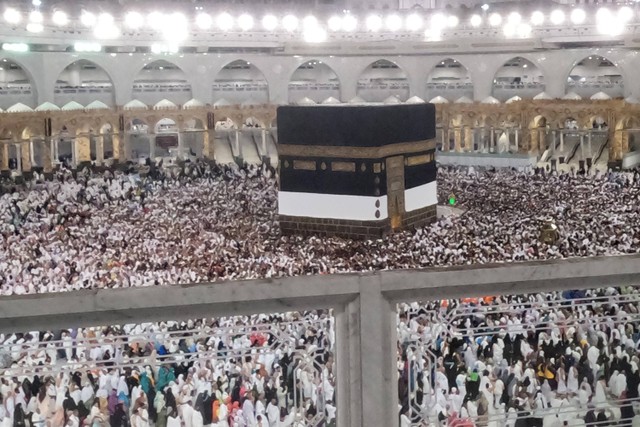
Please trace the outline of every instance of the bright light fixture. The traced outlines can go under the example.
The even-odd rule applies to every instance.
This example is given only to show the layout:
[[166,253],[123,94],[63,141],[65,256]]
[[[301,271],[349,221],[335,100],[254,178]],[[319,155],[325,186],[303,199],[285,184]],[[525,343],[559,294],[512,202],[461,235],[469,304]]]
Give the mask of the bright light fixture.
[[276,29],[278,25],[278,20],[276,16],[269,14],[270,15],[265,15],[262,20],[262,25],[264,29],[268,31],[272,31]]
[[627,6],[622,6],[618,11],[618,19],[624,23],[627,23],[633,19],[634,12],[631,8]]
[[550,20],[553,25],[561,25],[565,20],[565,14],[562,10],[558,9],[557,9],[553,11],[552,12],[550,16]]
[[98,15],[98,22],[102,24],[109,24],[113,23],[114,19],[112,15],[108,13],[100,13],[102,14]]
[[299,23],[298,18],[293,15],[289,14],[290,15],[287,15],[283,18],[282,23],[283,27],[286,31],[291,32],[295,31],[298,27]]
[[243,14],[238,17],[238,25],[242,31],[248,31],[252,29],[254,25],[254,20],[252,16],[248,14]]
[[574,24],[578,25],[583,23],[586,19],[586,14],[584,10],[579,8],[577,9],[572,10],[570,17],[571,22]]
[[39,33],[43,31],[43,25],[40,23],[31,22],[27,24],[26,28],[28,32],[37,33]]
[[29,21],[33,23],[42,23],[43,21],[43,16],[41,12],[39,11],[32,11],[29,15]]
[[482,23],[482,17],[479,15],[475,14],[471,16],[470,21],[471,26],[475,27],[479,27]]
[[522,19],[521,15],[517,12],[511,12],[507,17],[507,22],[511,23],[512,24],[518,24],[520,23]]
[[74,50],[77,52],[99,52],[102,50],[102,46],[98,43],[86,42],[78,42],[74,44]]
[[342,29],[347,32],[352,32],[356,30],[358,25],[358,21],[356,17],[352,15],[348,14],[347,13],[342,20]]
[[209,14],[202,12],[196,16],[196,24],[199,28],[203,30],[207,30],[211,28],[213,21],[212,17]]
[[447,19],[447,26],[451,28],[453,28],[457,27],[459,23],[459,19],[458,17],[454,15],[450,15]]
[[516,33],[517,28],[516,24],[510,23],[508,23],[504,26],[503,31],[504,35],[507,37],[514,37]]
[[[530,37],[532,33],[532,26],[526,23],[522,23],[517,26],[517,30],[516,31],[518,36],[522,38],[526,38]],[[526,63],[523,67],[523,69],[527,67]]]
[[116,39],[119,35],[119,29],[114,25],[110,23],[99,23],[94,30],[94,36],[98,39]]
[[425,39],[428,41],[437,41],[441,40],[441,33],[440,28],[431,28],[425,30]]
[[179,50],[178,45],[174,44],[168,44],[170,45],[163,44],[159,44],[155,43],[157,44],[152,44],[151,48],[151,52],[155,54],[168,53],[177,53]]
[[484,12],[488,11],[490,7],[488,3],[487,5],[486,3],[482,5],[481,8]]
[[144,23],[144,19],[142,15],[140,13],[133,11],[129,11],[125,16],[125,23],[128,28],[136,30],[137,29],[141,28]]
[[179,12],[175,12],[168,16],[167,22],[171,22],[171,25],[165,25],[162,29],[162,33],[165,39],[166,40],[174,44],[185,40],[188,36],[188,32],[187,19],[185,15]]
[[489,24],[494,27],[496,27],[500,25],[502,21],[502,19],[501,15],[497,13],[494,13],[490,15],[489,20]]
[[13,8],[7,8],[4,13],[4,17],[5,21],[11,24],[16,24],[20,22],[22,17],[19,11]]
[[165,15],[157,11],[155,11],[150,13],[147,17],[147,22],[150,27],[155,30],[161,30],[163,27],[165,23]]
[[324,42],[327,38],[327,32],[322,28],[316,25],[305,26],[303,33],[303,38],[305,42],[310,43],[319,43]]
[[314,27],[318,27],[318,21],[316,17],[312,15],[309,15],[304,18],[302,22],[303,26],[303,29],[306,29]]
[[439,31],[447,25],[447,17],[444,15],[440,13],[435,13],[437,14],[432,15],[430,19],[430,27]]
[[336,32],[341,30],[342,28],[342,18],[338,16],[333,16],[331,17],[330,17],[327,24],[330,31]]
[[401,29],[402,25],[402,20],[399,15],[395,14],[392,14],[387,17],[385,21],[386,27],[389,31],[395,32]]
[[23,43],[3,43],[2,46],[2,50],[16,52],[26,52],[29,50],[29,46],[27,44]]
[[612,16],[610,10],[604,7],[603,7],[597,10],[596,17],[597,20],[610,19]]
[[383,22],[381,17],[377,15],[371,15],[367,17],[366,22],[366,26],[367,30],[374,32],[375,32],[379,31],[382,27],[383,26]]
[[55,11],[52,16],[52,20],[54,24],[59,26],[63,26],[67,25],[69,21],[66,13],[62,11]]
[[423,25],[423,20],[422,16],[416,13],[414,13],[409,15],[406,19],[405,25],[408,31],[417,31],[421,29]]
[[602,8],[598,10],[596,17],[597,17],[597,28],[600,33],[611,36],[616,36],[620,35],[623,30],[623,25],[615,19],[613,15],[607,8]]
[[91,27],[95,25],[97,20],[95,15],[93,13],[85,11],[81,15],[80,19],[83,26],[87,27]]
[[543,24],[545,20],[545,18],[544,14],[540,11],[534,11],[531,16],[531,23],[534,25],[538,26]]
[[225,12],[218,16],[216,20],[216,24],[219,29],[223,31],[229,31],[233,26],[233,18],[229,13]]

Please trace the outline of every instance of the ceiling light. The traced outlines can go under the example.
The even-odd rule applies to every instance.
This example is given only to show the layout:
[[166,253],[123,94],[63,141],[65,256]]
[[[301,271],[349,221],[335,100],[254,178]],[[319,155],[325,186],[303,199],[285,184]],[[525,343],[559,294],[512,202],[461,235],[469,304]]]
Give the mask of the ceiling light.
[[219,29],[223,31],[230,31],[233,26],[233,17],[228,13],[224,12],[218,16],[216,20],[216,24]]
[[125,15],[125,22],[126,26],[130,28],[135,30],[141,28],[144,23],[144,19],[143,17],[140,13],[133,11],[129,12]]
[[606,19],[610,19],[612,15],[608,8],[603,7],[599,9],[596,14],[596,19],[599,20]]
[[248,31],[252,29],[254,25],[254,20],[252,16],[248,14],[242,14],[238,19],[238,25],[242,31]]
[[572,23],[577,25],[581,24],[585,21],[586,17],[586,12],[582,9],[575,9],[571,12],[570,19]]
[[414,14],[409,15],[406,19],[405,25],[408,31],[417,31],[421,29],[423,25],[423,20],[422,16],[416,13],[412,13]]
[[32,11],[29,15],[29,21],[33,23],[42,23],[43,21],[43,16],[41,12],[37,11]]
[[332,16],[328,21],[328,26],[329,30],[334,32],[339,31],[341,30],[342,26],[342,18],[338,16]]
[[37,33],[39,33],[43,31],[43,26],[41,23],[37,23],[31,22],[27,24],[26,28],[28,32]]
[[264,29],[268,31],[272,31],[276,29],[278,25],[278,20],[275,16],[270,14],[263,17],[262,21],[262,25]]
[[175,44],[184,41],[188,37],[187,20],[186,16],[179,12],[175,12],[169,16],[167,21],[171,23],[171,25],[167,25],[163,27],[162,32],[165,39],[170,42]]
[[290,15],[287,15],[283,18],[282,23],[283,27],[286,31],[291,32],[295,31],[298,27],[299,23],[298,18],[293,15],[289,14]]
[[100,13],[102,14],[98,15],[98,22],[102,24],[109,24],[113,23],[114,19],[112,15],[108,13]]
[[318,21],[316,17],[312,15],[309,15],[304,18],[302,22],[303,26],[304,29],[318,27]]
[[42,4],[41,0],[32,0],[32,5],[36,7],[38,7]]
[[399,15],[395,14],[392,14],[387,17],[385,21],[386,27],[389,31],[395,32],[401,29],[402,25],[402,20]]
[[504,26],[503,31],[504,35],[507,37],[514,37],[516,33],[517,27],[515,24],[511,23],[508,23]]
[[67,25],[69,21],[66,13],[62,11],[56,11],[52,16],[52,20],[54,24],[59,26],[63,26]]
[[308,43],[319,43],[324,42],[327,38],[327,32],[322,28],[316,25],[311,25],[309,26],[305,26],[303,33],[303,39]]
[[23,43],[6,43],[2,44],[2,50],[8,51],[19,52],[26,52],[29,50],[29,46],[27,44]]
[[623,23],[627,23],[633,19],[634,12],[631,8],[627,6],[624,6],[618,10],[618,17]]
[[366,22],[366,26],[367,30],[374,32],[375,32],[379,31],[382,27],[383,26],[383,22],[381,17],[377,15],[371,15],[367,17]]
[[459,19],[458,17],[454,15],[450,15],[447,19],[447,26],[451,28],[456,28],[459,23]]
[[471,16],[470,20],[470,24],[474,27],[479,27],[482,23],[482,18],[480,15],[474,14],[476,15]]
[[157,11],[155,11],[150,13],[147,17],[147,22],[150,27],[155,30],[161,30],[163,27],[165,23],[165,15]]
[[513,12],[509,14],[506,21],[512,24],[518,24],[520,23],[522,18],[520,14],[517,12]]
[[19,11],[13,8],[7,8],[4,13],[4,17],[5,21],[11,24],[16,24],[20,22],[22,17]]
[[358,21],[357,18],[352,15],[348,14],[346,15],[345,15],[342,21],[342,27],[344,31],[348,32],[352,32],[356,30],[358,25]]
[[501,15],[497,13],[494,13],[490,15],[489,20],[489,24],[494,27],[496,27],[500,25],[502,21],[502,19]]
[[[526,23],[522,23],[517,26],[517,27],[516,31],[518,36],[522,38],[528,38],[530,37],[532,33],[532,26]],[[523,67],[523,69],[527,67],[526,63]]]
[[87,27],[91,27],[95,25],[96,23],[96,17],[94,14],[84,11],[81,15],[80,19],[83,26]]
[[482,10],[486,12],[487,11],[488,11],[490,7],[488,3],[487,5],[486,3],[482,5],[481,8]]
[[99,23],[94,29],[94,36],[98,39],[116,39],[119,35],[119,29],[115,25],[107,23]]
[[559,25],[563,23],[565,19],[565,14],[562,10],[556,9],[551,13],[550,18],[551,23],[555,25]]
[[425,39],[428,41],[437,41],[441,40],[441,33],[439,28],[431,28],[425,30]]
[[199,28],[203,30],[207,30],[210,29],[213,23],[213,19],[212,18],[209,14],[201,12],[196,17],[196,24]]
[[545,18],[544,14],[540,11],[534,11],[531,16],[531,23],[534,25],[538,26],[543,24],[545,20]]
[[101,45],[97,43],[85,42],[78,42],[74,44],[74,50],[77,52],[99,52],[103,49]]

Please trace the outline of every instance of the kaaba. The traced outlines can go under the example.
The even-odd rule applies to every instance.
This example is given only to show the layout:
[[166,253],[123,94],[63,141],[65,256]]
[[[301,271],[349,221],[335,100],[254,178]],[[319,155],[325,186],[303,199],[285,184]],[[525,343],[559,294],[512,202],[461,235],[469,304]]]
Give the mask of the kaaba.
[[422,226],[435,220],[437,203],[435,149],[435,107],[431,104],[407,104],[403,105],[361,105],[283,106],[278,108],[277,121],[279,164],[279,222],[283,234],[313,234],[354,238],[378,238],[390,232]]

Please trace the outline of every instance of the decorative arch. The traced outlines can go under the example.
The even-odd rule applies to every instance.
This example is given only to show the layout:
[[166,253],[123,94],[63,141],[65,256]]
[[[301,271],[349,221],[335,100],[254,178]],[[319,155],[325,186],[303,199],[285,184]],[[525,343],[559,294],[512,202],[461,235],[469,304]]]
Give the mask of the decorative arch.
[[311,99],[318,104],[331,97],[340,99],[340,81],[338,76],[333,68],[321,60],[314,59],[305,62],[296,68],[289,78],[288,87],[288,99],[289,103],[294,103],[301,99],[306,97]]
[[63,70],[59,73],[56,79],[54,91],[54,103],[61,107],[69,102],[74,101],[79,103],[85,106],[92,102],[97,100],[102,102],[109,106],[115,106],[115,89],[112,77],[106,69],[100,65],[90,60],[84,59],[79,59],[66,65]]
[[192,93],[192,85],[186,73],[177,64],[163,59],[159,59],[146,64],[138,72],[133,83],[133,98],[139,100],[148,105],[154,105],[161,100],[166,99],[176,104],[181,105],[193,98]]
[[492,90],[492,95],[496,98],[503,102],[515,96],[523,98],[532,98],[545,90],[545,80],[543,72],[533,61],[521,56],[516,56],[504,62],[494,75]]
[[427,101],[439,96],[452,101],[464,96],[473,99],[473,84],[471,74],[466,66],[456,59],[452,58],[445,58],[437,63],[429,72],[426,81],[426,99]]
[[593,95],[602,91],[613,98],[620,98],[624,96],[624,79],[622,69],[613,61],[601,55],[590,55],[574,63],[566,76],[566,92],[575,92],[584,99],[588,99]]
[[224,100],[231,104],[246,105],[267,104],[270,98],[269,93],[269,84],[262,70],[252,63],[243,59],[237,59],[227,63],[219,69],[215,76],[212,88],[213,100],[214,103]]
[[381,102],[391,96],[396,96],[402,101],[406,101],[410,93],[410,83],[408,73],[398,64],[392,61],[385,59],[380,59],[371,63],[361,71],[358,78],[357,95],[368,102]]
[[37,103],[37,89],[32,72],[19,61],[11,57],[1,57],[0,62],[0,108],[5,109],[17,103],[22,103],[34,109]]

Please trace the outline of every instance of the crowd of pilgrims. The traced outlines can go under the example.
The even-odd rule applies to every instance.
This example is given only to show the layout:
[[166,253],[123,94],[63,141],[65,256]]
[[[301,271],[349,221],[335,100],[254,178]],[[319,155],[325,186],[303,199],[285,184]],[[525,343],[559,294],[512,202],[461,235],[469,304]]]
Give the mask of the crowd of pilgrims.
[[[438,173],[438,197],[443,204],[453,193],[463,214],[441,218],[425,228],[393,234],[374,241],[280,235],[277,219],[277,172],[267,167],[239,167],[197,163],[171,169],[154,168],[147,171],[58,171],[52,181],[38,175],[24,184],[4,187],[0,202],[0,295],[6,295],[282,276],[635,253],[640,249],[640,175],[635,172],[595,175],[560,175],[531,171],[441,168]],[[335,412],[332,316],[318,311],[280,315],[276,319],[265,316],[23,333],[3,336],[0,354],[0,424],[4,427],[112,426],[225,427],[335,425]],[[635,289],[607,289],[587,292],[404,305],[399,320],[399,389],[401,426],[416,425],[599,425],[633,418],[634,405],[623,403],[637,398],[638,356],[637,301],[625,302]],[[539,241],[540,225],[549,218],[558,225],[560,239],[552,246]],[[274,346],[275,334],[262,324],[287,330],[294,340],[283,347]],[[445,332],[441,320],[457,312],[451,335]],[[621,405],[605,407],[602,402],[621,398]],[[579,417],[558,409],[577,406]],[[532,330],[523,324],[543,325]]]
[[[14,187],[0,196],[0,295],[69,291],[81,289],[163,285],[209,281],[450,265],[631,253],[640,250],[640,184],[637,173],[613,173],[592,177],[499,170],[440,169],[438,175],[439,199],[444,203],[453,192],[464,213],[458,217],[447,217],[419,230],[393,234],[378,240],[356,241],[341,239],[281,235],[278,225],[276,172],[267,168],[188,164],[183,169],[168,171],[157,168],[142,176],[118,171],[94,173],[86,169],[77,174],[61,170],[52,181],[37,176],[23,187]],[[539,241],[541,223],[552,218],[559,228],[560,240],[552,247]]]
[[406,304],[400,306],[398,324],[399,357],[398,362],[401,427],[413,425],[444,425],[460,427],[481,426],[485,427],[640,426],[640,293],[637,287],[611,287],[593,290],[557,292],[526,295],[474,298],[459,300]]

